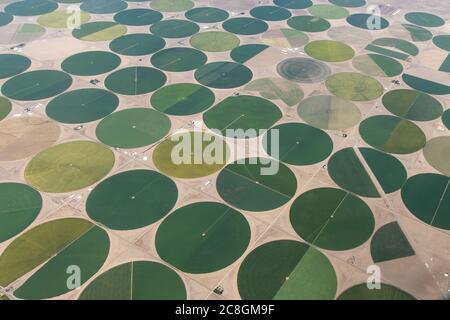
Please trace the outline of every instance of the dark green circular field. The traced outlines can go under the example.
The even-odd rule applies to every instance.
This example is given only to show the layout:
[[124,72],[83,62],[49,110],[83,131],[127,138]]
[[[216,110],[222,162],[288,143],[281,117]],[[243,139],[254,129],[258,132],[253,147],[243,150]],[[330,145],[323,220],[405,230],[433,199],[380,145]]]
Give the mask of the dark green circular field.
[[168,178],[158,172],[147,170],[134,170],[123,172],[108,178],[98,185],[90,194],[86,203],[86,211],[92,219],[113,230],[131,230],[141,228],[149,225],[157,221],[169,213],[177,201],[178,193],[175,183]]
[[294,195],[297,189],[297,180],[293,172],[285,165],[277,161],[265,158],[247,158],[235,162],[225,167],[220,173],[217,179],[216,186],[219,194],[223,200],[233,206],[243,210],[255,212],[260,212],[272,210],[280,207],[286,204]]
[[415,175],[408,180],[402,189],[402,198],[405,205],[413,215],[425,223],[438,228],[446,230],[450,230],[450,215],[447,213],[450,212],[450,178],[447,176],[429,173]]
[[184,83],[179,83],[166,86],[160,89],[153,94],[151,98],[151,105],[156,109],[166,114],[178,116],[185,116],[199,113],[207,109],[213,105],[215,101],[215,95],[211,90],[198,84]]
[[58,8],[58,4],[52,1],[46,0],[24,0],[22,1],[17,1],[7,5],[4,9],[5,12],[16,16],[36,16],[45,14],[54,11]]
[[230,207],[216,202],[198,202],[178,209],[166,218],[158,229],[156,236],[156,249],[161,258],[178,269],[187,273],[197,274],[208,273],[220,270],[235,262],[246,250],[250,240],[250,226],[242,214]]
[[268,154],[279,161],[293,165],[302,166],[312,165],[320,162],[326,159],[333,152],[333,142],[329,136],[323,131],[306,124],[298,123],[284,123],[270,129],[266,134],[263,141],[264,148]]
[[51,118],[62,123],[77,124],[90,122],[98,120],[112,113],[119,106],[119,100],[117,96],[107,90],[91,88],[89,89],[81,89],[72,91],[59,95],[48,103],[46,109],[46,114]]
[[331,62],[341,62],[349,60],[353,58],[356,52],[349,46],[344,43],[335,41],[325,40],[320,40],[311,42],[305,47],[305,52],[310,56],[314,58],[322,61]]
[[113,267],[99,276],[84,289],[78,300],[185,300],[187,295],[185,286],[182,279],[176,272],[162,264],[150,261],[134,261]]
[[432,27],[430,28],[439,27],[445,25],[445,20],[438,16],[430,13],[422,12],[410,12],[405,15],[405,20],[416,25],[422,26],[425,27]]
[[120,0],[84,0],[80,7],[81,10],[94,14],[109,14],[124,10],[128,7],[127,2]]
[[110,43],[109,48],[113,51],[119,54],[127,56],[142,56],[151,54],[156,52],[164,48],[166,44],[165,40],[160,37],[154,35],[146,34],[140,33],[142,34],[128,34],[115,39]]
[[316,249],[300,242],[289,240],[280,240],[266,243],[253,250],[245,259],[240,267],[237,280],[239,292],[242,299],[247,300],[330,300],[335,298],[337,287],[337,278],[333,266],[325,255]]
[[305,9],[313,5],[312,1],[310,0],[273,0],[274,4],[278,6],[290,9]]
[[377,54],[369,54],[365,55],[360,55],[354,58],[352,62],[354,68],[363,73],[371,76],[378,77],[393,77],[397,76],[402,73],[404,69],[401,63],[396,60],[392,58]]
[[109,52],[101,51],[89,51],[76,54],[67,58],[62,62],[61,67],[64,71],[70,74],[81,76],[90,76],[102,74],[109,72],[117,68],[121,63],[121,58],[113,53]]
[[251,138],[260,135],[261,131],[268,129],[278,121],[282,116],[280,109],[271,101],[259,97],[242,95],[241,96],[229,97],[224,100],[203,114],[203,119],[207,127],[220,133],[227,137],[227,130],[231,130],[233,134],[237,130],[248,131],[248,136],[236,137],[237,138]]
[[102,120],[98,125],[96,129],[96,135],[99,140],[107,145],[118,148],[129,149],[138,148],[150,145],[159,141],[167,135],[171,127],[171,123],[167,116],[157,111],[147,108],[131,108],[114,113]]
[[160,69],[165,71],[176,72],[184,72],[194,70],[199,68],[204,65],[207,61],[208,57],[202,52],[198,50],[191,48],[187,48],[178,47],[174,48],[170,48],[162,50],[156,53],[152,56],[151,61],[152,65]]
[[23,56],[14,54],[0,54],[0,79],[3,79],[11,77],[21,73],[27,70],[31,65],[31,60]]
[[135,9],[130,9],[122,11],[118,13],[114,16],[114,20],[118,23],[123,25],[134,26],[141,26],[150,25],[160,21],[163,19],[163,15],[159,12],[154,10],[141,8],[137,8]]
[[205,65],[196,70],[195,77],[198,82],[208,87],[219,89],[230,89],[239,87],[249,82],[253,77],[252,71],[247,67],[241,64],[223,61],[225,62],[213,62]]
[[0,184],[0,243],[9,239],[15,236],[24,230],[36,219],[42,208],[42,198],[38,192],[25,184],[17,183],[4,182]]
[[41,100],[55,96],[67,90],[72,84],[73,80],[69,75],[61,71],[47,70],[38,70],[24,73],[11,78],[2,85],[2,93],[7,97],[15,100],[26,101]]
[[385,193],[391,193],[400,189],[406,180],[407,176],[406,170],[401,162],[394,157],[383,152],[369,148],[359,148],[358,150],[361,154],[361,158],[353,148],[346,148],[334,154],[330,159],[328,165],[328,170],[330,175],[334,182],[342,188],[361,196],[373,198],[381,197],[380,194],[361,160],[368,166]]
[[0,27],[7,25],[13,21],[14,20],[14,16],[10,14],[4,12],[0,12]]
[[166,83],[167,79],[166,75],[162,71],[149,67],[135,66],[137,67],[130,67],[118,70],[110,74],[105,80],[105,86],[110,90],[116,93],[124,95],[139,95],[152,92],[160,88]]
[[445,175],[450,176],[450,136],[441,136],[439,137],[435,137],[428,141],[423,151],[425,157],[428,163],[434,168]]
[[362,283],[364,284],[357,285],[348,289],[339,296],[338,300],[394,300],[415,300],[415,298],[409,294],[400,289],[390,285],[386,284],[382,284],[380,290],[369,290],[366,283]]
[[267,21],[281,21],[289,19],[292,15],[292,13],[287,9],[285,9],[281,7],[276,6],[272,6],[266,5],[268,6],[262,6],[256,7],[250,10],[250,14],[255,18]]
[[[369,240],[374,230],[375,220],[371,210],[365,202],[359,198],[349,193],[339,189],[327,188],[321,188],[308,191],[297,198],[291,207],[290,212],[290,220],[293,228],[302,239],[312,244],[324,249],[338,251],[343,251],[352,249],[360,246]],[[348,230],[352,230],[351,234]]]

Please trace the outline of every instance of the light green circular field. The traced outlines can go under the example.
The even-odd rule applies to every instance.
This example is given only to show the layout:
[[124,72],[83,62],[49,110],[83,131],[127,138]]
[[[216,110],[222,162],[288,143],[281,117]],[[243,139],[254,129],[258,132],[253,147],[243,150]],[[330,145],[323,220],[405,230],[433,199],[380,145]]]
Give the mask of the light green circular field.
[[147,108],[130,108],[113,113],[101,121],[96,128],[96,135],[99,140],[107,145],[117,148],[131,149],[138,148],[150,145],[160,140],[170,131],[171,123],[167,116],[157,111]]
[[450,137],[446,136],[444,137],[440,137],[434,138],[428,141],[424,149],[424,154],[427,161],[432,166],[437,170],[446,175],[450,177]]
[[343,99],[354,101],[368,101],[375,100],[383,94],[384,88],[382,84],[373,78],[357,73],[345,72],[343,73],[338,73],[331,76],[326,80],[326,86],[331,93]]
[[28,164],[25,170],[25,178],[28,183],[43,192],[56,193],[63,193],[75,191],[91,185],[98,181],[108,174],[114,165],[115,159],[113,152],[97,143],[86,141],[73,141],[54,146],[36,155]]
[[194,7],[195,6],[194,2],[193,2],[189,0],[153,0],[150,4],[151,8],[158,11],[163,12],[181,12],[186,11]]
[[251,92],[257,92],[263,97],[270,100],[280,100],[289,106],[294,106],[302,100],[304,96],[304,92],[297,83],[285,79],[279,78],[262,78],[253,81],[246,85],[244,89]]
[[299,115],[304,121],[313,126],[328,130],[344,130],[352,127],[358,124],[361,119],[361,113],[358,107],[354,103],[337,97],[331,96],[320,95],[318,96],[313,96],[301,102],[298,108]]
[[341,19],[345,18],[350,14],[348,10],[342,7],[330,4],[318,4],[310,7],[308,10],[313,16],[316,16],[325,19]]
[[214,31],[206,32],[199,33],[193,36],[190,40],[190,42],[193,47],[203,51],[210,52],[222,52],[231,50],[239,46],[240,40],[237,36],[231,33],[226,32]]
[[[65,10],[58,10],[60,11],[55,11],[38,17],[37,21],[39,25],[49,28],[54,28],[59,29],[68,28],[72,25],[78,22],[73,19],[73,13]],[[87,12],[81,11],[79,21],[82,25],[90,21],[91,17]]]
[[229,155],[229,150],[227,144],[218,137],[206,133],[196,132],[187,132],[174,135],[161,143],[155,148],[153,155],[153,161],[156,167],[162,172],[170,176],[185,179],[194,179],[208,176],[218,171],[225,166]]
[[309,43],[305,48],[305,52],[312,57],[319,60],[329,62],[341,62],[349,60],[353,58],[355,54],[354,50],[349,46],[341,42],[326,40],[320,40]]

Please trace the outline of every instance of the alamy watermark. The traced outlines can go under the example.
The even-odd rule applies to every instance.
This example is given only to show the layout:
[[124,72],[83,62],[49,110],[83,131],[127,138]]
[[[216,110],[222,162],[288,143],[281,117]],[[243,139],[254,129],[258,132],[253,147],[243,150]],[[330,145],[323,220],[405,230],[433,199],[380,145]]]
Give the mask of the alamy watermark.
[[[223,131],[212,129],[210,133],[205,133],[201,131],[194,131],[192,135],[188,132],[173,135],[170,139],[174,145],[171,151],[171,162],[176,165],[224,165],[229,162],[231,153],[236,160],[235,163],[240,164],[260,165],[261,169],[260,175],[275,175],[279,172],[280,146],[279,129],[274,129],[270,130],[270,134],[266,134],[268,130],[244,129],[227,129]],[[270,145],[270,158],[265,152],[263,145]],[[232,145],[234,150],[229,150]],[[227,144],[225,140],[232,143]]]
[[369,17],[367,20],[366,25],[367,29],[372,30],[379,30],[383,29],[382,22],[382,18],[381,7],[378,5],[371,5],[367,7],[367,13],[371,15]]

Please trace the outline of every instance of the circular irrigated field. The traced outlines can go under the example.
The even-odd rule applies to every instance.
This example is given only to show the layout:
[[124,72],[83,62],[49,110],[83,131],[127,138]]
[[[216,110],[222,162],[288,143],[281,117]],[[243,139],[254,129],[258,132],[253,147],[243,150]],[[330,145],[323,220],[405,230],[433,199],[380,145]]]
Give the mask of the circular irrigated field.
[[218,137],[206,133],[196,132],[186,132],[177,134],[165,140],[156,147],[153,154],[153,161],[156,167],[162,172],[170,176],[185,179],[194,179],[208,176],[218,171],[225,166],[229,155],[229,150],[227,144]]
[[280,110],[275,104],[268,100],[259,97],[242,95],[229,97],[224,100],[203,114],[203,120],[207,127],[220,133],[227,137],[227,130],[231,130],[231,134],[235,134],[237,129],[245,131],[250,130],[247,137],[235,137],[238,138],[245,138],[258,136],[262,130],[266,130],[276,123],[283,116]]
[[288,240],[280,240],[261,245],[250,253],[245,259],[240,267],[238,275],[238,288],[242,299],[249,300],[330,300],[334,299],[337,288],[337,277],[332,265],[326,256],[316,249],[300,242]]
[[267,132],[263,139],[264,148],[268,154],[279,161],[293,165],[302,166],[312,165],[320,162],[326,159],[332,153],[333,147],[333,143],[331,139],[324,131],[302,123],[285,123],[274,127]]
[[345,189],[358,195],[366,197],[381,197],[374,182],[365,168],[367,165],[385,193],[391,193],[400,189],[406,181],[407,173],[403,165],[399,160],[392,156],[370,148],[359,148],[360,157],[353,148],[346,148],[334,154],[331,158],[328,164],[329,174],[336,184]]
[[320,95],[308,98],[301,102],[298,107],[298,114],[304,121],[311,125],[322,129],[331,130],[344,130],[352,127],[358,124],[361,119],[361,113],[358,107],[352,102],[333,96],[328,96]]
[[249,68],[239,63],[228,62],[215,62],[209,63],[199,68],[195,73],[195,77],[198,82],[208,87],[219,89],[230,89],[242,86],[251,81],[253,74]]
[[157,230],[156,239],[156,248],[160,257],[178,269],[188,273],[198,274],[214,272],[223,269],[237,260],[245,251],[250,241],[250,227],[244,216],[234,209],[223,204],[212,202],[201,202],[188,205],[177,210],[167,217]]
[[29,162],[25,170],[25,178],[28,183],[43,192],[56,193],[64,193],[78,190],[91,185],[98,181],[108,174],[114,165],[115,159],[113,152],[99,144],[88,141],[73,141],[57,145],[38,154]]
[[166,86],[160,89],[153,94],[151,98],[151,105],[156,109],[162,112],[170,115],[181,116],[196,114],[206,110],[214,104],[215,100],[215,95],[211,90],[198,84],[184,83],[179,83]]
[[121,63],[120,57],[112,53],[103,51],[89,51],[76,54],[67,58],[62,62],[61,67],[66,72],[74,75],[83,76],[89,76],[103,74],[111,71],[117,68]]
[[326,86],[331,93],[343,99],[354,101],[368,101],[375,100],[383,94],[384,88],[382,84],[373,78],[357,73],[346,72],[344,73],[338,73],[331,76],[326,80]]
[[112,268],[100,275],[84,289],[78,300],[185,300],[187,295],[185,286],[182,279],[176,272],[164,265],[156,262],[146,261],[133,261]]
[[[109,237],[105,231],[87,220],[75,218],[53,220],[37,226],[18,237],[7,247],[0,257],[0,286],[5,287],[33,270],[32,275],[23,282],[14,292],[15,297],[22,299],[36,300],[56,297],[71,291],[68,286],[67,274],[68,266],[75,265],[84,271],[80,282],[83,284],[91,278],[102,266],[108,256],[110,244]],[[51,286],[47,283],[51,277]]]
[[[328,250],[343,251],[358,247],[366,242],[371,236],[373,232],[375,224],[375,220],[371,210],[364,201],[353,195],[339,189],[325,188],[308,191],[297,198],[290,209],[290,220],[293,227],[297,234],[307,242]],[[351,234],[347,230],[352,230]]]
[[27,158],[51,146],[59,139],[61,131],[57,124],[44,118],[33,116],[27,117],[11,118],[0,123],[0,134],[2,138],[0,141],[0,161],[14,161]]
[[86,211],[92,219],[111,229],[118,230],[131,230],[141,228],[149,225],[157,221],[169,213],[177,201],[178,193],[175,183],[168,178],[158,172],[147,170],[134,170],[120,173],[105,180],[97,186],[90,194],[86,203]]
[[324,81],[331,73],[331,69],[324,63],[313,59],[307,58],[288,58],[278,64],[277,69],[279,75],[288,80],[303,83],[315,83]]
[[2,86],[2,93],[9,98],[16,100],[25,101],[41,100],[55,96],[67,90],[72,84],[73,80],[69,75],[61,71],[47,70],[37,70],[23,73],[12,78],[5,82]]
[[158,69],[147,67],[135,66],[137,67],[130,67],[118,70],[110,74],[105,80],[105,86],[110,90],[116,93],[124,95],[139,95],[152,92],[160,88],[166,83],[167,79],[166,75]]
[[0,184],[0,243],[9,239],[15,236],[24,230],[36,219],[42,208],[42,198],[38,192],[25,184],[4,182]]
[[98,120],[112,113],[119,106],[119,100],[117,96],[106,90],[92,88],[94,89],[81,89],[68,92],[60,95],[52,100],[47,104],[46,113],[50,118],[62,123],[75,124],[91,122]]
[[437,99],[425,93],[413,90],[405,89],[400,89],[398,90],[394,90],[387,93],[383,96],[383,104],[387,110],[396,115],[403,118],[414,121],[430,121],[439,118],[443,113],[443,106]]
[[227,166],[221,171],[217,179],[216,185],[219,195],[228,203],[240,209],[255,212],[269,211],[280,207],[287,203],[294,195],[297,189],[297,181],[293,172],[285,165],[274,160],[262,158],[249,158],[247,159],[239,160],[234,163]]
[[131,149],[147,146],[157,142],[167,135],[171,127],[171,123],[167,116],[149,108],[131,108],[114,113],[102,120],[98,125],[96,129],[96,135],[99,140],[107,145],[118,148]]
[[426,173],[414,176],[409,179],[408,180],[402,189],[402,199],[406,206],[412,214],[422,221],[432,226],[446,230],[450,230],[450,215],[447,213],[450,212],[450,177],[437,174]]
[[395,154],[408,154],[416,152],[422,149],[425,145],[426,141],[426,137],[422,130],[417,125],[410,121],[394,116],[381,115],[368,118],[361,123],[359,129],[361,137],[371,146],[382,151]]

